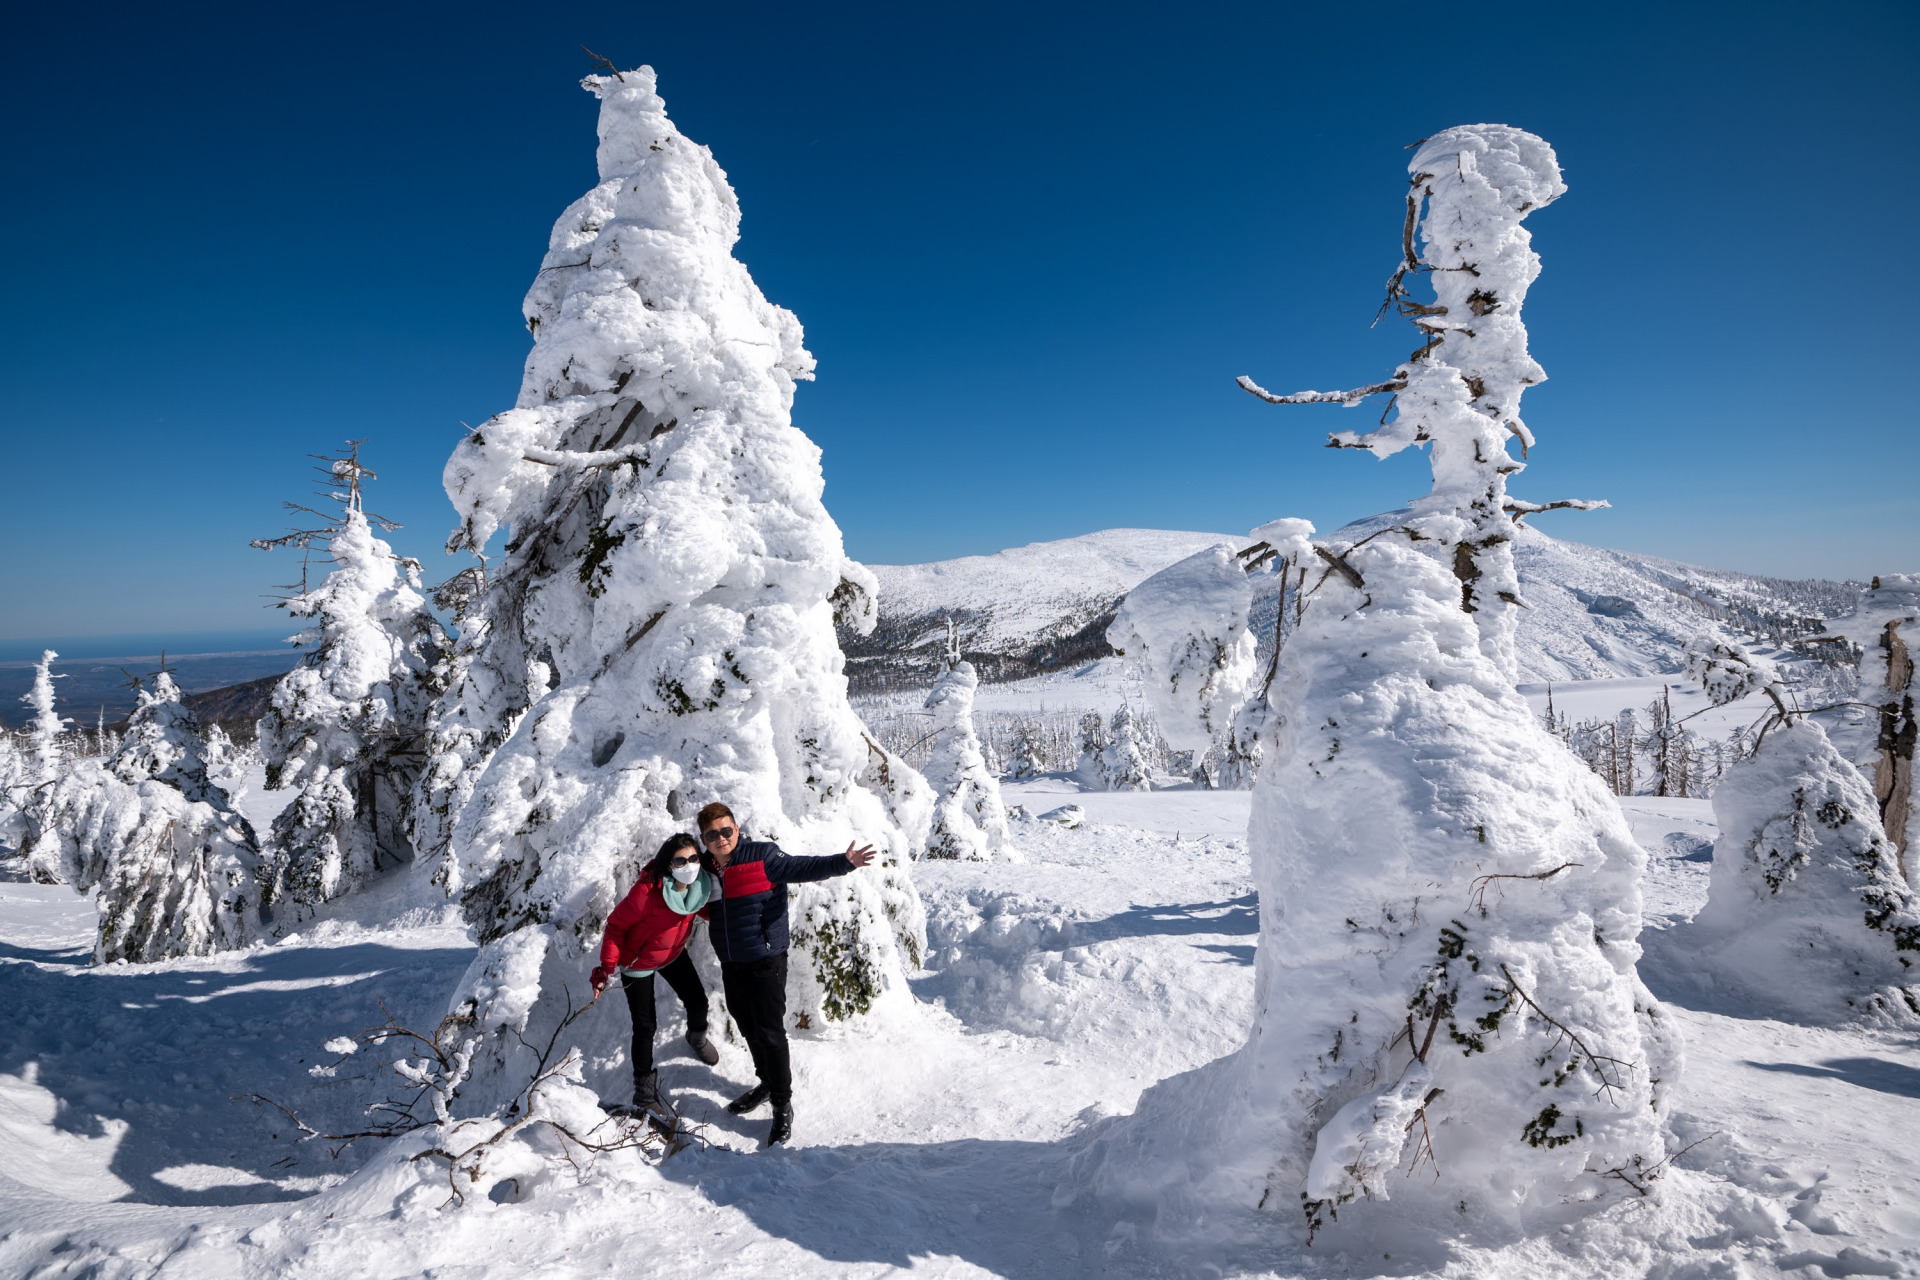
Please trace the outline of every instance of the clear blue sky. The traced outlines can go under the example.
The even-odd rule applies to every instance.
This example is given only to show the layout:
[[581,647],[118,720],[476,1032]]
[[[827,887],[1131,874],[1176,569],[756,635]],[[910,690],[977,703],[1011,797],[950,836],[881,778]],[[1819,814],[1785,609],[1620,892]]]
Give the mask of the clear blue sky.
[[1275,389],[1355,385],[1384,375],[1415,343],[1402,322],[1367,328],[1396,255],[1407,144],[1452,123],[1499,121],[1538,131],[1557,147],[1571,192],[1529,221],[1546,269],[1526,308],[1536,354],[1551,374],[1524,408],[1541,444],[1515,490],[1527,498],[1608,497],[1614,511],[1546,520],[1557,536],[1789,576],[1920,569],[1920,450],[1908,316],[1920,114],[1920,5],[1896,5],[860,5],[19,6],[1,28],[4,266],[0,638],[273,626],[260,597],[290,566],[245,544],[283,526],[278,500],[306,492],[305,454],[368,436],[375,507],[408,525],[393,540],[444,577],[441,465],[462,426],[511,405],[528,341],[518,309],[557,213],[593,181],[594,101],[578,89],[586,44],[624,65],[651,62],[680,127],[713,149],[744,201],[742,256],[769,297],[799,314],[820,367],[795,416],[825,451],[828,502],[857,558],[923,561],[1121,525],[1236,530],[1287,513],[1330,527],[1425,491],[1423,456],[1376,461],[1316,445],[1367,411],[1267,407],[1232,386],[1242,372]]

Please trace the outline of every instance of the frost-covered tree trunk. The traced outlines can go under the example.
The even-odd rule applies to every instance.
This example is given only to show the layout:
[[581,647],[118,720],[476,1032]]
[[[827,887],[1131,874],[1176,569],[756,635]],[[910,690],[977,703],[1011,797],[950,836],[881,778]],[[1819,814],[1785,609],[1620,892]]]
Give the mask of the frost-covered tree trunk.
[[1915,806],[1920,803],[1920,783],[1915,776],[1916,741],[1920,741],[1920,715],[1916,715],[1916,649],[1920,647],[1920,575],[1883,575],[1875,578],[1855,615],[1832,625],[1829,631],[1858,645],[1861,653],[1860,698],[1878,709],[1873,745],[1871,784],[1885,835],[1896,848],[1908,883],[1920,883],[1920,819],[1915,818]]
[[358,459],[335,461],[352,468],[344,510],[337,525],[317,535],[335,566],[321,585],[282,602],[291,615],[313,620],[299,639],[314,646],[302,663],[276,684],[268,710],[257,725],[269,787],[298,789],[273,824],[272,841],[279,884],[290,901],[312,907],[360,888],[378,872],[413,861],[408,835],[415,785],[425,757],[426,721],[435,696],[446,636],[418,591],[418,565],[394,555],[389,545],[375,535],[360,504]]
[[997,781],[988,770],[973,722],[973,703],[978,681],[973,665],[960,658],[957,641],[950,625],[947,652],[943,667],[924,704],[934,719],[933,742],[925,776],[936,798],[926,857],[986,861],[1009,856],[1008,821]]
[[[478,771],[452,829],[447,877],[483,945],[460,998],[473,1001],[492,1061],[505,1060],[528,1025],[552,1026],[568,983],[577,995],[604,917],[666,835],[687,829],[703,802],[724,800],[749,834],[802,854],[838,853],[851,839],[880,846],[881,861],[846,878],[794,887],[790,1011],[813,1022],[912,1010],[906,977],[924,954],[924,914],[906,869],[913,841],[895,817],[915,796],[904,763],[875,755],[848,701],[834,617],[871,625],[872,575],[850,561],[823,503],[819,451],[789,420],[795,386],[814,369],[795,316],[767,301],[733,254],[740,208],[720,166],[669,121],[649,67],[585,80],[600,102],[599,183],[561,216],[525,307],[534,342],[516,407],[485,422],[454,451],[444,481],[463,522],[449,546],[480,552],[497,528],[511,531],[479,606],[479,637],[437,720],[428,792],[451,803]],[[883,766],[898,782],[890,797],[861,785]]]
[[58,867],[58,878],[98,898],[101,912],[95,962],[156,960],[241,947],[256,937],[271,918],[270,894],[254,834],[224,791],[207,778],[199,721],[183,703],[172,677],[162,670],[140,691],[122,743],[104,763],[85,761],[64,772],[50,794],[44,827],[25,850],[36,864],[45,861]]
[[1765,692],[1776,708],[1752,753],[1729,768],[1711,798],[1720,835],[1715,845],[1707,905],[1666,943],[1686,958],[1680,971],[1772,1015],[1827,1024],[1865,1017],[1911,1023],[1920,1016],[1920,907],[1900,868],[1895,848],[1882,827],[1872,786],[1834,746],[1821,726],[1792,706],[1775,670],[1736,644],[1702,639],[1689,651],[1689,669],[1719,706],[1755,691]]
[[[1186,1198],[1277,1210],[1356,1249],[1407,1229],[1465,1238],[1537,1232],[1632,1190],[1609,1173],[1641,1178],[1665,1159],[1663,1100],[1679,1069],[1677,1038],[1637,975],[1642,853],[1602,784],[1549,737],[1513,685],[1512,612],[1519,600],[1511,553],[1513,519],[1540,507],[1505,496],[1521,390],[1544,376],[1527,355],[1519,305],[1539,269],[1519,220],[1564,191],[1551,148],[1520,130],[1490,125],[1453,128],[1424,142],[1413,162],[1406,268],[1432,272],[1435,304],[1410,306],[1429,342],[1379,388],[1268,399],[1353,402],[1372,389],[1397,391],[1397,416],[1378,432],[1334,441],[1384,454],[1418,442],[1430,445],[1434,484],[1406,522],[1357,543],[1316,543],[1300,620],[1281,651],[1271,701],[1280,713],[1254,790],[1249,843],[1262,908],[1253,1035],[1241,1053],[1148,1091],[1135,1118],[1115,1124],[1087,1156],[1095,1187],[1137,1203]],[[1425,251],[1415,259],[1412,226],[1423,199]]]
[[62,864],[53,843],[40,839],[49,819],[54,788],[62,775],[65,756],[60,739],[68,721],[57,713],[52,664],[59,654],[48,648],[34,667],[34,680],[22,699],[33,713],[26,728],[26,749],[20,755],[8,796],[12,804],[10,825],[22,851],[31,851],[27,859],[29,876],[37,883],[62,883]]

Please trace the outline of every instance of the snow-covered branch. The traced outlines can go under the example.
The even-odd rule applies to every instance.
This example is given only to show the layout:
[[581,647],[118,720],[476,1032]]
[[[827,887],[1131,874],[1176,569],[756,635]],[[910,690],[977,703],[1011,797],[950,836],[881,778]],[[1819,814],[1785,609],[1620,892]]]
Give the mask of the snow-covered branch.
[[1402,390],[1407,386],[1404,378],[1397,377],[1381,383],[1345,391],[1325,392],[1310,390],[1283,395],[1270,392],[1261,387],[1250,378],[1242,375],[1235,380],[1243,390],[1269,403],[1282,404],[1335,403],[1351,407],[1371,395]]

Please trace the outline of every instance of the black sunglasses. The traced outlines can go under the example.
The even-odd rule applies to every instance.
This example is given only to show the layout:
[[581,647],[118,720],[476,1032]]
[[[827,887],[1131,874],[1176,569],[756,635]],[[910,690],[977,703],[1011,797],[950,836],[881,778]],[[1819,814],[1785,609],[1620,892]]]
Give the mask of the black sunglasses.
[[677,867],[698,863],[701,859],[699,853],[694,854],[686,857],[675,857],[670,860],[670,866]]
[[724,828],[716,827],[705,830],[701,834],[701,838],[704,843],[715,844],[730,838],[736,834],[736,829],[730,827]]

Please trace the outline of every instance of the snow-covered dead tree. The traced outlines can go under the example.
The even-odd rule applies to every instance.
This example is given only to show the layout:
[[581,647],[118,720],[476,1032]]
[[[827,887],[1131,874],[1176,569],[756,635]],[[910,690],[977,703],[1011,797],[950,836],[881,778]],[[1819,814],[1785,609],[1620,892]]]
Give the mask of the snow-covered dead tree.
[[1731,767],[1711,795],[1720,835],[1715,845],[1707,905],[1665,944],[1686,956],[1680,970],[1775,1016],[1828,1024],[1862,1018],[1910,1023],[1920,1016],[1920,907],[1901,871],[1895,850],[1882,827],[1872,786],[1832,744],[1822,726],[1796,708],[1771,666],[1732,642],[1702,639],[1689,650],[1689,670],[1719,706],[1755,691],[1766,692],[1774,707],[1752,753]]
[[1676,1035],[1637,975],[1642,853],[1601,782],[1548,736],[1513,683],[1511,613],[1519,601],[1511,555],[1513,518],[1539,507],[1506,497],[1521,390],[1543,376],[1528,356],[1519,307],[1539,268],[1519,221],[1564,191],[1553,152],[1541,139],[1503,125],[1456,127],[1425,141],[1414,157],[1405,271],[1430,272],[1439,296],[1431,306],[1406,303],[1397,272],[1393,294],[1427,334],[1421,350],[1377,388],[1269,399],[1351,402],[1374,390],[1397,392],[1398,416],[1372,436],[1336,435],[1335,443],[1389,453],[1418,442],[1430,445],[1434,486],[1407,522],[1355,543],[1315,543],[1301,617],[1280,652],[1271,698],[1279,714],[1254,791],[1248,843],[1262,907],[1253,1035],[1240,1053],[1148,1091],[1136,1116],[1112,1123],[1081,1159],[1095,1190],[1130,1203],[1200,1211],[1224,1201],[1281,1212],[1355,1251],[1407,1231],[1458,1239],[1533,1234],[1593,1210],[1665,1161],[1664,1100],[1680,1066]]
[[823,505],[819,449],[790,423],[794,387],[814,369],[796,317],[766,300],[733,252],[740,208],[719,164],[668,120],[650,68],[588,77],[583,85],[600,99],[598,184],[561,215],[524,309],[534,340],[516,406],[486,421],[457,447],[444,484],[462,519],[449,547],[480,553],[498,528],[511,531],[478,605],[477,642],[436,720],[429,807],[454,799],[478,771],[453,826],[446,877],[483,946],[458,998],[473,1002],[487,1057],[506,1063],[529,1028],[555,1025],[567,983],[580,984],[603,921],[648,855],[710,799],[729,803],[747,831],[799,853],[838,853],[850,840],[878,845],[882,859],[852,876],[794,888],[791,1011],[815,1023],[912,1011],[906,977],[924,953],[924,914],[907,870],[913,840],[893,816],[914,797],[903,762],[881,758],[898,789],[884,798],[861,784],[880,767],[849,704],[834,619],[872,620],[871,575],[846,557],[838,530]]
[[925,854],[930,858],[988,861],[1009,856],[1007,817],[997,781],[987,768],[973,720],[973,703],[978,681],[973,665],[961,658],[956,634],[950,622],[942,670],[923,704],[934,720],[931,756],[923,773],[937,800]]
[[436,681],[448,642],[418,589],[420,568],[373,533],[371,521],[398,527],[363,509],[362,484],[375,475],[360,462],[357,440],[336,455],[321,458],[330,493],[340,504],[339,514],[325,516],[322,527],[255,542],[256,547],[319,545],[333,567],[319,587],[302,587],[280,603],[291,615],[312,621],[295,641],[313,645],[303,661],[278,682],[257,730],[269,788],[298,790],[274,821],[271,842],[278,885],[289,901],[311,908],[362,887],[377,873],[412,862],[409,828],[415,785],[425,759],[427,714],[441,688]]
[[170,674],[162,670],[140,689],[121,744],[105,762],[83,761],[64,771],[50,792],[43,828],[24,850],[35,867],[52,867],[54,877],[98,898],[101,912],[94,960],[143,962],[239,947],[257,937],[270,918],[270,889],[262,880],[263,865],[253,831],[233,809],[227,794],[207,778],[198,720],[184,704]]

